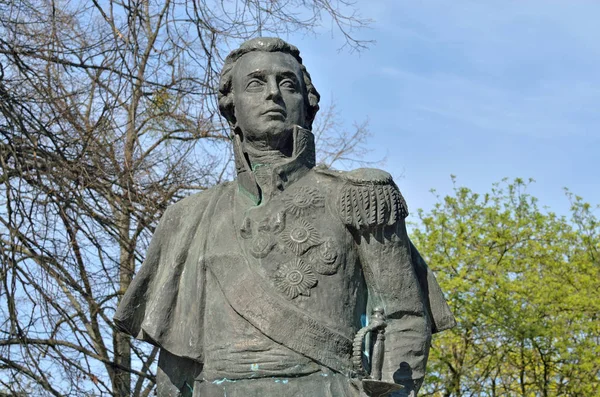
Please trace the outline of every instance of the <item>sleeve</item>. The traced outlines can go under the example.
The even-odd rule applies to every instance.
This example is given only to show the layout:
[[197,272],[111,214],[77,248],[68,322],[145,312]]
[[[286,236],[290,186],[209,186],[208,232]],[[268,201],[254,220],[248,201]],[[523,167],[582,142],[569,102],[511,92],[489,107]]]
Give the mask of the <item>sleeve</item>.
[[399,220],[395,226],[378,227],[370,232],[363,232],[359,246],[360,257],[369,291],[369,308],[382,307],[386,315],[387,321],[383,372],[383,380],[392,381],[404,385],[403,395],[416,395],[424,377],[431,337],[431,326],[418,278],[411,260],[411,251],[404,220]]
[[364,276],[369,289],[368,310],[377,307],[383,307],[387,320],[384,360],[382,375],[383,380],[395,382],[404,386],[403,390],[393,396],[416,396],[425,374],[425,370],[431,338],[431,322],[416,269],[412,261],[411,244],[408,238],[404,219],[408,214],[407,208],[400,192],[387,173],[376,174],[372,169],[365,177],[352,179],[345,183],[340,194],[340,215],[355,236],[357,243]]

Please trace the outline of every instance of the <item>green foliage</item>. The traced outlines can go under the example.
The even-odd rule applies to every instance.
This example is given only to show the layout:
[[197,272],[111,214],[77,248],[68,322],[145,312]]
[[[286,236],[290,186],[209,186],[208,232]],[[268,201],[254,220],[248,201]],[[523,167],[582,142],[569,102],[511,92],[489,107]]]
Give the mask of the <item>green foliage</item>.
[[600,261],[600,227],[592,206],[573,194],[566,192],[572,204],[570,218],[539,209],[537,199],[526,193],[530,181],[517,180],[495,184],[489,193],[481,195],[463,187],[455,187],[453,195],[440,199],[431,212],[418,211],[419,221],[412,233],[413,240],[436,274],[458,322],[458,327],[435,336],[422,395],[446,396],[600,396]]

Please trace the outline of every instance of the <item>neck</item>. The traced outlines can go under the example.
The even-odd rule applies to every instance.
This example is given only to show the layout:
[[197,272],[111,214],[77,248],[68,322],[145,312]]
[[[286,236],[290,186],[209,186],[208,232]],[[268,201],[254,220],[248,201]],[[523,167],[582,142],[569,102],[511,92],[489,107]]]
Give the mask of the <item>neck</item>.
[[243,142],[242,145],[243,151],[246,155],[251,169],[254,170],[258,166],[262,166],[275,164],[284,161],[290,157],[286,155],[282,151],[275,149],[269,148],[262,146],[256,146],[252,143],[248,142]]
[[294,144],[294,137],[295,131],[293,130],[285,133],[278,137],[274,137],[266,136],[262,139],[252,140],[244,139],[242,142],[243,151],[249,154],[251,161],[253,156],[257,155],[261,157],[270,156],[275,160],[282,158],[293,156]]
[[284,189],[290,183],[294,181],[315,165],[314,137],[311,132],[296,126],[292,134],[289,155],[277,149],[267,149],[263,147],[258,148],[254,145],[245,143],[237,133],[234,137],[234,152],[238,181],[245,190],[255,197],[258,204],[265,198],[261,191],[266,188],[263,181],[257,181],[255,170],[262,168],[261,177],[265,176],[264,172],[267,171],[274,178],[269,178],[274,186],[265,189],[271,192]]

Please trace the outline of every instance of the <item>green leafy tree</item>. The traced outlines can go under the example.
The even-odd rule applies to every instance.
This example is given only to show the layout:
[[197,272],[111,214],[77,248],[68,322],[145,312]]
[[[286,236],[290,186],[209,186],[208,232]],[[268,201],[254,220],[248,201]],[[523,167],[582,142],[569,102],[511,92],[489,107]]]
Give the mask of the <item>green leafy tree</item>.
[[420,211],[411,236],[437,276],[457,319],[457,327],[436,337],[431,354],[423,394],[433,396],[600,396],[600,264],[599,259],[600,227],[592,206],[567,191],[571,204],[571,217],[560,216],[539,207],[538,200],[526,192],[531,181],[517,180],[495,184],[489,193],[478,194],[465,187],[455,187],[453,195],[443,197],[430,212]]

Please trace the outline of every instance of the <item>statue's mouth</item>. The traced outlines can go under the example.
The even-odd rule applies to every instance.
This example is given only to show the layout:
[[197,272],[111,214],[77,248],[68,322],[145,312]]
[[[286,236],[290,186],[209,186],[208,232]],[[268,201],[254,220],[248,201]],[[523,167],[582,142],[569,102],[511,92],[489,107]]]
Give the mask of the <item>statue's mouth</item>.
[[268,108],[264,113],[263,111],[263,115],[276,116],[283,116],[284,118],[287,116],[287,112],[283,108],[279,107]]

